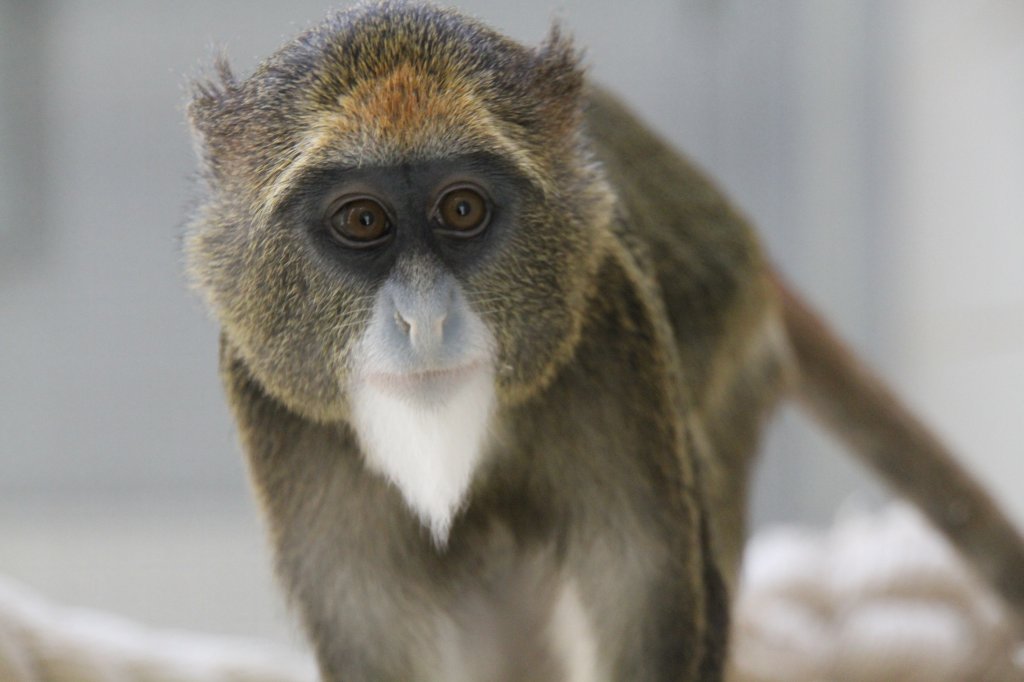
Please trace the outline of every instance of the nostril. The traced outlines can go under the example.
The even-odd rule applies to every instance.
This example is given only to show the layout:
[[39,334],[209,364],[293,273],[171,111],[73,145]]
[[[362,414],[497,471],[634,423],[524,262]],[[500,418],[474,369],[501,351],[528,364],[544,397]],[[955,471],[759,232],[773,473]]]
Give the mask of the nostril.
[[396,310],[394,316],[395,321],[400,330],[405,334],[410,336],[411,332],[412,326],[410,322],[406,320],[398,310]]

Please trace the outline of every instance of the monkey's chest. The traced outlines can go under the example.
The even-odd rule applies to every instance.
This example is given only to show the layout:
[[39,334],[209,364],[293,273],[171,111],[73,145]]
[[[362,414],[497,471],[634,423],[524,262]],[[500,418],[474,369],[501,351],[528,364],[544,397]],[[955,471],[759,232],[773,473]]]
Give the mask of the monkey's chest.
[[499,682],[522,680],[541,682],[595,682],[606,678],[600,672],[599,650],[592,613],[584,604],[576,578],[556,567],[545,553],[535,554],[487,568],[479,579],[456,594],[444,612],[437,617],[434,635],[438,667],[437,678],[454,682],[488,680]]

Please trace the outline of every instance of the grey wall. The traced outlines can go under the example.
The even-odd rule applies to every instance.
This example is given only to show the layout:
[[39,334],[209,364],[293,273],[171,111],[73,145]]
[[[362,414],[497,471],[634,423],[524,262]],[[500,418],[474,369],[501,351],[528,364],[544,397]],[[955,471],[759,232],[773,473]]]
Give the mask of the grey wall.
[[[182,277],[179,236],[191,199],[194,162],[183,114],[184,85],[222,45],[243,74],[287,37],[324,14],[326,2],[117,2],[113,0],[0,1],[0,536],[0,568],[63,598],[104,606],[164,622],[238,631],[278,632],[281,608],[273,600],[241,461],[216,377],[216,331]],[[652,124],[711,171],[761,229],[773,257],[849,338],[966,447],[984,435],[985,451],[974,463],[1024,518],[1018,490],[1021,471],[1024,322],[1021,284],[1007,255],[1020,247],[1020,145],[1024,115],[1020,17],[1011,4],[778,0],[755,3],[732,0],[564,2],[518,1],[461,5],[528,43],[541,40],[553,15],[560,15],[586,49],[593,76],[621,92]],[[788,411],[773,430],[756,497],[755,519],[826,522],[849,494],[877,497],[860,472]],[[930,232],[949,214],[940,199],[966,189],[962,202],[986,202],[986,230],[973,225],[978,254],[968,271]],[[963,315],[963,307],[934,309],[929,282],[973,281],[974,303],[997,291],[998,305],[972,323],[970,338],[988,342],[934,346]],[[983,155],[975,159],[973,182],[935,181],[933,170],[949,159],[960,168],[956,144],[935,156],[936,140],[959,140],[968,149],[981,128],[1001,164],[994,190]],[[983,412],[991,425],[979,435],[970,408],[984,404],[991,391],[1001,409]],[[939,58],[958,44],[974,70],[963,74]],[[998,283],[984,277],[987,262],[1003,263]],[[988,361],[982,374],[970,370],[982,355]],[[217,600],[226,585],[247,586]]]

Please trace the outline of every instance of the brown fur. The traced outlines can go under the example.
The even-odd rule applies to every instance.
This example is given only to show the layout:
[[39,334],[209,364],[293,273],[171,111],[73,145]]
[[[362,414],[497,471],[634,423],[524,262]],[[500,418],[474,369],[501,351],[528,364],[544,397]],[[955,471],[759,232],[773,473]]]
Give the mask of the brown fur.
[[[806,344],[822,343],[826,357],[833,342],[793,318],[793,303],[778,289],[751,229],[711,184],[607,94],[586,87],[574,47],[556,31],[542,47],[532,51],[450,11],[387,2],[341,13],[287,45],[241,83],[222,64],[220,82],[200,85],[190,109],[209,193],[187,239],[190,273],[222,324],[222,372],[273,539],[281,578],[297,603],[327,680],[422,679],[435,669],[437,613],[457,625],[480,594],[499,609],[516,607],[499,585],[533,585],[544,602],[557,575],[573,575],[612,679],[713,681],[721,678],[729,598],[740,558],[750,469],[762,423],[797,374],[787,335],[796,341],[796,360],[807,361]],[[299,206],[324,167],[401,168],[480,152],[502,159],[522,178],[516,224],[486,259],[457,274],[467,299],[494,335],[499,404],[495,442],[443,549],[434,546],[388,482],[366,469],[349,417],[347,386],[353,349],[368,321],[378,282],[359,277],[314,247]],[[992,574],[1008,594],[1019,541],[1006,526],[997,537],[1011,545]],[[811,379],[808,392],[814,402],[832,406],[850,374],[843,368],[840,385]],[[979,524],[952,532],[977,557],[985,549],[964,539],[996,516],[986,511]],[[557,667],[540,651],[533,678],[558,679]],[[527,607],[512,619],[535,631],[537,614]],[[444,265],[427,257],[414,262],[428,275]],[[931,443],[916,442],[912,457],[932,458]],[[533,639],[510,648],[538,652]],[[979,490],[964,488],[968,500],[984,496]]]

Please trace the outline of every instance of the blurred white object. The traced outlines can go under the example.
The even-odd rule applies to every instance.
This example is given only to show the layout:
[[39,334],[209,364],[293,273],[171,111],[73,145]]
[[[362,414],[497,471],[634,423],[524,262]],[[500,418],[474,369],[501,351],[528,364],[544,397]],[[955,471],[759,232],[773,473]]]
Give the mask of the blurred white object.
[[[1024,640],[1013,629],[1003,609],[914,510],[895,505],[882,513],[848,515],[825,534],[796,529],[764,532],[750,542],[733,627],[733,655],[728,682],[1024,682]],[[23,588],[0,579],[0,681],[13,682],[311,682],[316,679],[315,666],[307,659],[257,642],[153,631],[117,618],[88,611],[51,606]]]
[[1024,634],[1014,630],[1004,610],[940,536],[911,507],[895,505],[878,514],[852,514],[839,520],[826,534],[793,528],[764,532],[753,539],[748,546],[733,626],[731,682],[1024,682]]
[[154,631],[125,620],[93,611],[52,606],[22,587],[0,578],[0,682],[313,682],[317,677],[311,661],[263,643],[229,638]]

